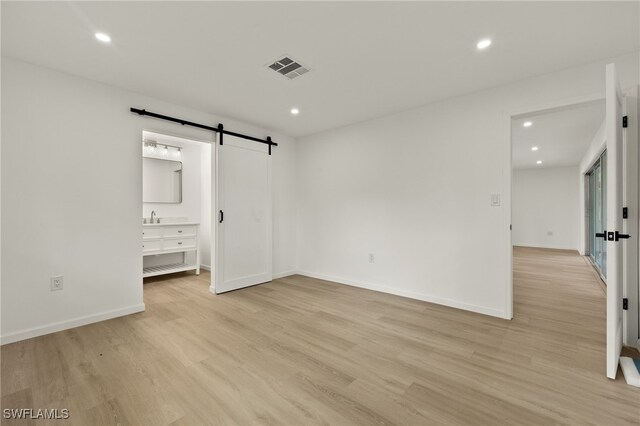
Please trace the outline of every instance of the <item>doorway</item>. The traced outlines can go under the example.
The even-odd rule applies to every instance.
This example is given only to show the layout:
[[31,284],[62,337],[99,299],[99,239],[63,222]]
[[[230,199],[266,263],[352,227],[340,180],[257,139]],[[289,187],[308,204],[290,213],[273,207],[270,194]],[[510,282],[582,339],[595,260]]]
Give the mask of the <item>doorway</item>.
[[213,192],[212,187],[212,143],[144,130],[142,136],[142,237],[143,277],[145,283],[161,281],[191,274],[200,275],[201,269],[208,272],[202,276],[210,283],[209,272],[213,269],[212,250],[214,238],[211,225]]
[[[604,100],[600,99],[578,104],[527,113],[511,118],[512,149],[512,230],[511,241],[514,246],[570,250],[585,254],[584,244],[593,234],[584,231],[584,203],[587,198],[597,204],[598,215],[590,215],[590,219],[597,219],[600,225],[606,218],[606,206],[602,204],[603,188],[603,173],[606,166],[606,157],[600,158],[603,150],[600,145],[603,141],[601,136],[605,114]],[[586,167],[591,171],[590,187],[582,188]],[[597,255],[596,259],[600,265],[604,256],[604,251],[591,249],[588,253]],[[598,232],[605,228],[599,227]]]
[[[638,213],[638,164],[638,86],[634,87],[623,94],[617,79],[615,63],[606,66],[606,90],[605,117],[579,164],[581,200],[580,205],[581,213],[577,221],[582,240],[577,249],[606,281],[606,373],[609,378],[616,378],[621,345],[640,346],[640,319],[638,306],[640,302],[640,284],[638,280],[638,225],[640,221]],[[515,139],[518,119],[527,120],[520,123],[524,127],[531,127],[534,123],[530,118],[575,107],[574,103],[570,105],[555,105],[546,110],[530,113],[510,115],[510,165],[517,165],[516,152],[525,148],[516,146]],[[506,214],[514,231],[519,229],[517,215],[517,180],[514,169],[508,182],[512,211]],[[513,271],[513,247],[518,244],[514,240],[516,231],[509,235],[512,248],[509,254]],[[511,292],[508,296],[508,304],[513,304],[514,275],[510,275]],[[603,102],[599,99],[589,99],[582,103]],[[531,145],[530,150],[537,153],[539,147]],[[544,164],[547,160],[537,159],[536,165]],[[548,231],[547,236],[554,235]],[[511,310],[509,316],[514,316]]]
[[[533,111],[511,117],[512,182],[511,187],[511,239],[513,254],[514,317],[524,316],[542,321],[562,318],[554,330],[569,335],[578,333],[577,344],[591,347],[597,351],[605,353],[606,294],[600,276],[606,276],[607,254],[604,239],[596,239],[593,230],[602,233],[606,226],[607,215],[606,164],[607,160],[603,136],[606,108],[604,99],[592,99],[584,102]],[[585,302],[584,306],[575,306],[573,311],[567,309],[567,299]],[[569,324],[580,324],[581,331],[572,328]],[[594,375],[602,371],[593,370]]]

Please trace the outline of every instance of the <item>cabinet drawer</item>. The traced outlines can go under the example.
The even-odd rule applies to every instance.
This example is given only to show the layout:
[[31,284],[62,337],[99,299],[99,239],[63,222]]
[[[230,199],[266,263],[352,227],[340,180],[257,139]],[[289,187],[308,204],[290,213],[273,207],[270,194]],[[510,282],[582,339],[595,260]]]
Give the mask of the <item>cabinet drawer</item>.
[[179,238],[181,239],[176,239],[164,240],[163,249],[168,250],[183,249],[196,248],[196,238]]
[[194,237],[196,234],[196,226],[191,225],[181,226],[178,225],[174,226],[168,226],[164,228],[163,237]]
[[162,249],[162,241],[160,240],[155,240],[153,241],[143,241],[143,246],[142,244],[143,249],[143,253],[145,252],[158,251]]
[[143,240],[150,239],[161,238],[162,236],[162,228],[158,227],[144,227],[142,231]]

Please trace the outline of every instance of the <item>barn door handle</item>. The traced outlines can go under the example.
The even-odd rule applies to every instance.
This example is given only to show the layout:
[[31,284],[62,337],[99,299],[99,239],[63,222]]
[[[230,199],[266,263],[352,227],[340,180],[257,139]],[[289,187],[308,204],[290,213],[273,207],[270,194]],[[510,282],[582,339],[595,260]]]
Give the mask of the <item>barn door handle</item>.
[[222,223],[224,219],[224,213],[221,209],[219,212],[219,223]]

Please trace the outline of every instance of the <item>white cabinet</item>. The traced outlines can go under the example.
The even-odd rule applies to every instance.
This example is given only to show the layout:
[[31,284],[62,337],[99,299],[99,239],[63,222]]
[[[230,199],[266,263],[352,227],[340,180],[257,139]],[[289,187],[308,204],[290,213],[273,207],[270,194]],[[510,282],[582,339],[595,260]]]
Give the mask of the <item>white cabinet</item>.
[[[142,248],[143,256],[156,256],[165,254],[182,253],[183,262],[179,263],[174,263],[143,267],[143,277],[147,277],[183,271],[195,270],[198,275],[200,272],[200,254],[198,248],[198,223],[193,223],[177,224],[173,223],[169,224],[163,224],[143,224],[142,235]],[[187,253],[194,253],[195,261],[187,262]]]

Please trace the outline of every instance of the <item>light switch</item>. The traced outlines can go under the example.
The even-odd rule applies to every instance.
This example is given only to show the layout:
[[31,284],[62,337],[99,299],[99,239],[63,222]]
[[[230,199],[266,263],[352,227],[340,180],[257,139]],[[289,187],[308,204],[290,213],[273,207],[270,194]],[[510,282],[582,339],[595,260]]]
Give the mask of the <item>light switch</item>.
[[494,207],[499,207],[500,205],[500,194],[491,194],[491,206]]

